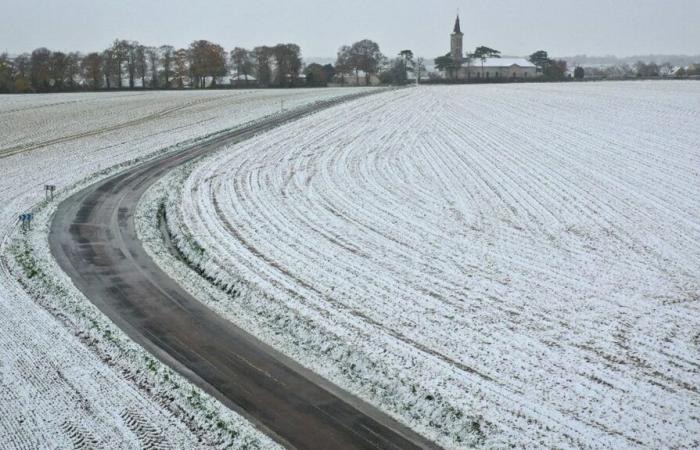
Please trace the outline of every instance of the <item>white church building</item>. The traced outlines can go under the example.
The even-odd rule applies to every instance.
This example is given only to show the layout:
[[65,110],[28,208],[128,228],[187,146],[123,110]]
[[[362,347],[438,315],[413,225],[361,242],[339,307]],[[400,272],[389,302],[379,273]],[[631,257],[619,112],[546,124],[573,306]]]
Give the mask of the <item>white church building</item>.
[[450,53],[452,60],[456,62],[458,67],[448,70],[447,76],[452,79],[461,80],[478,80],[482,81],[489,80],[519,80],[538,77],[537,67],[525,58],[465,58],[463,50],[463,41],[464,35],[461,31],[460,20],[457,15],[453,33],[451,35],[451,51]]

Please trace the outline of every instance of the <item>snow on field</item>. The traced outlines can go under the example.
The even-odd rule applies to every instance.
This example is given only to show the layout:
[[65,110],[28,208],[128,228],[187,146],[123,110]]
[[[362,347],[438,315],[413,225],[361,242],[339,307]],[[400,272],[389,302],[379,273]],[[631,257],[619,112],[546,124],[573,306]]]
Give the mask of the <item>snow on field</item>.
[[[700,440],[700,82],[629,82],[619,83],[430,87],[397,91],[339,106],[218,153],[170,180],[181,198],[167,199],[169,227],[188,259],[217,281],[222,293],[199,292],[213,307],[313,369],[451,448],[476,444],[533,447],[698,448]],[[182,280],[193,277],[162,254],[159,260]]]
[[[151,446],[155,448],[189,448],[232,444],[269,447],[273,444],[236,415],[229,412],[165,368],[132,343],[77,291],[56,266],[47,249],[47,233],[51,206],[37,207],[44,197],[43,184],[56,184],[63,198],[84,179],[114,166],[161,151],[177,148],[176,144],[237,126],[279,111],[283,99],[285,109],[358,91],[354,90],[324,90],[159,92],[0,96],[0,448],[139,448]],[[37,211],[33,232],[21,237],[16,224],[19,213]]]

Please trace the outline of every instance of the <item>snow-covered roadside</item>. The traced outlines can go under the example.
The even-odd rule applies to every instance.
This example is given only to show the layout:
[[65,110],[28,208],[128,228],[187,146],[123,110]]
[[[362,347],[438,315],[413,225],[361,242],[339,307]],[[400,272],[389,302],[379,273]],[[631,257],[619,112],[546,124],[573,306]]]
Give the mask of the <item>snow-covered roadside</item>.
[[[173,171],[150,188],[139,204],[135,221],[138,235],[151,258],[190,293],[221,315],[291,358],[349,392],[367,401],[446,448],[479,446],[497,448],[504,444],[493,437],[487,442],[488,430],[479,413],[481,406],[477,399],[467,404],[436,392],[443,390],[437,384],[445,381],[430,377],[430,362],[401,360],[390,352],[379,350],[390,344],[380,337],[357,341],[351,331],[333,325],[334,318],[330,315],[316,317],[312,321],[295,305],[287,305],[272,298],[243,279],[217,273],[216,265],[209,264],[196,236],[183,224],[179,211],[185,182],[195,167],[204,160],[216,159],[216,154],[189,163]],[[177,248],[178,254],[173,254],[165,244],[164,232]],[[324,322],[326,326],[318,327],[318,321]]]
[[[94,373],[94,369],[77,364],[69,370],[84,383],[100,382],[100,395],[107,411],[111,410],[119,419],[118,427],[127,427],[105,441],[105,429],[95,432],[94,427],[102,426],[101,420],[115,423],[115,417],[103,417],[93,421],[77,418],[77,422],[61,424],[71,441],[62,443],[60,435],[51,438],[51,443],[59,447],[77,447],[82,438],[86,446],[95,445],[116,448],[142,448],[153,444],[157,448],[280,448],[272,440],[257,430],[246,420],[163,364],[133,342],[86,298],[62,271],[50,252],[48,238],[51,220],[59,203],[81,189],[102,179],[149,158],[140,158],[94,175],[59,192],[53,201],[43,201],[36,205],[32,229],[27,231],[17,227],[9,237],[2,258],[12,277],[44,308],[85,345],[87,350],[96,356],[123,380],[108,380],[117,386],[113,388]],[[23,392],[23,384],[3,379],[5,395],[32,396],[35,405],[42,402],[30,392]],[[24,435],[9,433],[8,437],[14,440],[10,444],[22,448],[27,442],[21,442],[22,438],[32,439],[31,434]],[[133,398],[124,396],[124,379],[134,392]],[[59,341],[51,345],[59,354],[63,350]],[[112,379],[110,371],[100,371],[99,375]],[[5,411],[10,416],[21,415],[21,411]],[[94,399],[85,399],[85,407],[89,408]],[[49,384],[43,394],[51,397]],[[51,408],[63,405],[46,405]],[[4,416],[4,424],[10,417]]]

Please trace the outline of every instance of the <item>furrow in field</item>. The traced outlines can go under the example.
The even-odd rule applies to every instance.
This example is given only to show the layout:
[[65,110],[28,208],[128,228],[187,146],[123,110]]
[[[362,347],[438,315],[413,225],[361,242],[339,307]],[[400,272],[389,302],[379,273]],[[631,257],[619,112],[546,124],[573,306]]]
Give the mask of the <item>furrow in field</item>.
[[[404,90],[342,106],[227,150],[195,167],[185,182],[177,212],[182,227],[206,252],[199,262],[207,274],[224,283],[246,282],[276,306],[295,309],[300,317],[374,361],[376,380],[396,375],[434,392],[431,399],[407,396],[404,404],[431,405],[435,415],[452,407],[466,416],[478,411],[493,442],[533,442],[555,447],[694,445],[690,430],[700,425],[698,415],[700,371],[696,363],[700,348],[692,330],[698,327],[700,251],[700,200],[696,194],[700,165],[696,144],[700,133],[692,120],[700,115],[700,91],[696,84],[613,83],[609,84],[453,87]],[[456,447],[459,422],[441,423],[397,409],[392,412]],[[338,359],[328,359],[326,376],[373,401],[381,402],[370,381],[334,371]],[[290,342],[287,351],[304,354]]]

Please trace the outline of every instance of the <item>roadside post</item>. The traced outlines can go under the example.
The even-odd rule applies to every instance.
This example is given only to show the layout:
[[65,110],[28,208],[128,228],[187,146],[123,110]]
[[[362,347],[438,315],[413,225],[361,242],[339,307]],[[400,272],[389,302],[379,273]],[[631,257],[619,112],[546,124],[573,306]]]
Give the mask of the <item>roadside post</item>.
[[50,194],[50,200],[53,201],[54,197],[54,191],[56,190],[56,186],[54,185],[45,185],[45,197],[47,200]]
[[24,231],[31,230],[31,222],[33,218],[33,214],[31,213],[27,213],[23,214],[19,214],[19,221],[21,222],[21,226]]

